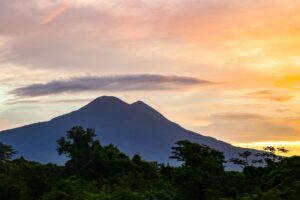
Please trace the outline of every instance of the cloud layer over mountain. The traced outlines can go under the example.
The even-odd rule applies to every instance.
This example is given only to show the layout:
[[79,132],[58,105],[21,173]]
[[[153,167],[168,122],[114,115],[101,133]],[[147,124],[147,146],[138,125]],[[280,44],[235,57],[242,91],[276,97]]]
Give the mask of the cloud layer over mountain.
[[71,78],[67,80],[56,80],[43,84],[34,84],[16,89],[11,92],[18,96],[39,96],[55,94],[64,93],[80,92],[89,91],[117,91],[158,90],[166,90],[179,89],[185,87],[197,85],[204,85],[211,84],[211,82],[205,80],[201,80],[196,78],[180,76],[174,76],[152,75],[142,74],[144,75],[133,75],[111,76],[107,76],[99,77],[95,76],[75,77]]

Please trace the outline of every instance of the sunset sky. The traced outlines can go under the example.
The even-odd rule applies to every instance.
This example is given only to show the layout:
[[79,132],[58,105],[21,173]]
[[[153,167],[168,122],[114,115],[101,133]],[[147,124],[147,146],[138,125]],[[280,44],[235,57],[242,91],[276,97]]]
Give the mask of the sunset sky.
[[0,0],[0,130],[11,128],[39,121],[44,121],[79,108],[98,96],[109,95],[118,97],[129,103],[141,100],[152,106],[170,119],[195,132],[213,137],[240,146],[260,148],[267,145],[286,146],[294,154],[300,155],[300,0],[175,0],[5,0]]

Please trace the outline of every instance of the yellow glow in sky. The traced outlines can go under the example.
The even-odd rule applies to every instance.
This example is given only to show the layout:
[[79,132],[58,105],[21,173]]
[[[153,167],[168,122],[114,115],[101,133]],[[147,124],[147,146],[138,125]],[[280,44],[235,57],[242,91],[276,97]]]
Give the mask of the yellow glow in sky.
[[263,148],[268,146],[279,147],[284,147],[289,150],[289,152],[285,154],[277,154],[280,155],[291,156],[296,155],[300,155],[300,141],[268,141],[266,142],[261,142],[243,143],[234,143],[235,146],[250,148],[260,149],[263,150]]

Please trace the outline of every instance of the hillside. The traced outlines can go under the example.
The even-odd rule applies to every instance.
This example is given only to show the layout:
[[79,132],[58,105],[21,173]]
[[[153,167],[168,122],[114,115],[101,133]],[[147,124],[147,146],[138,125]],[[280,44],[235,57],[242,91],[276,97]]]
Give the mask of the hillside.
[[[224,153],[226,158],[237,157],[238,152],[245,151],[245,149],[239,148],[213,138],[205,136],[199,134],[185,129],[179,125],[167,119],[157,111],[141,101],[130,104],[126,103],[119,99],[114,97],[103,96],[96,99],[87,105],[75,111],[55,118],[49,121],[30,125],[0,132],[0,140],[18,149],[18,156],[23,156],[27,159],[44,163],[51,162],[62,164],[66,159],[58,156],[56,150],[56,140],[72,127],[79,125],[88,128],[92,128],[96,130],[97,138],[105,145],[112,143],[125,153],[129,155],[140,154],[147,160],[152,161],[156,161],[176,165],[175,161],[169,159],[171,152],[171,148],[177,140],[186,139],[200,144],[204,144],[216,149]],[[228,169],[237,169],[235,165],[227,164]]]

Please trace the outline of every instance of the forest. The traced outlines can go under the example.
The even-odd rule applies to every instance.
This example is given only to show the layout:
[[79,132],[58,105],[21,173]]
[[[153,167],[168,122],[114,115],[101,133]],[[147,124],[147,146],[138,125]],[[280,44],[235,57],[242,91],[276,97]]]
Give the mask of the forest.
[[[57,153],[68,158],[64,166],[51,163],[43,164],[27,160],[22,157],[13,159],[17,151],[14,147],[0,142],[0,200],[7,200],[203,200],[220,200],[298,200],[300,196],[300,157],[296,156],[290,157],[277,156],[277,152],[288,152],[285,148],[266,147],[264,153],[253,155],[248,151],[239,154],[239,157],[225,161],[224,154],[207,146],[185,140],[175,142],[170,158],[177,160],[181,164],[177,166],[171,166],[161,163],[145,161],[140,155],[129,156],[123,153],[115,146],[111,144],[105,146],[95,139],[95,130],[78,126],[70,129],[64,137],[58,138],[57,143]],[[223,169],[226,162],[232,162],[240,166],[241,171],[227,171]],[[258,159],[249,161],[250,156],[254,156]]]

